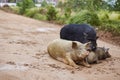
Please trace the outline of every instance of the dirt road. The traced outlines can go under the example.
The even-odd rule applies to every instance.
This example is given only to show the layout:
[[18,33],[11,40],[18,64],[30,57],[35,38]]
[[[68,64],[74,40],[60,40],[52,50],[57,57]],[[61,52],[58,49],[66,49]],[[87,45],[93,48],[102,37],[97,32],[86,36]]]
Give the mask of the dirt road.
[[98,40],[98,46],[102,46],[109,47],[110,49],[110,53],[112,56],[112,58],[107,59],[103,61],[99,64],[94,64],[93,63],[92,68],[87,68],[82,66],[81,65],[79,69],[75,69],[65,64],[55,60],[51,58],[48,54],[46,50],[46,48],[49,42],[57,38],[59,38],[59,33],[61,26],[44,22],[39,21],[28,18],[13,14],[8,13],[1,11],[0,12],[0,80],[120,80],[120,47],[115,46],[111,44]]

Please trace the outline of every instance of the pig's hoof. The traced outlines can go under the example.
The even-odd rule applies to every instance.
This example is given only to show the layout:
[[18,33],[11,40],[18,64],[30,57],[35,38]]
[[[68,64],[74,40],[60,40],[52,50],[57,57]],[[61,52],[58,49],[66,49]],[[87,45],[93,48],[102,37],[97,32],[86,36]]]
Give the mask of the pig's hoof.
[[91,65],[86,65],[87,68],[91,68]]
[[79,69],[79,66],[78,66],[76,67],[75,68],[75,69]]
[[79,69],[79,66],[74,66],[75,69]]

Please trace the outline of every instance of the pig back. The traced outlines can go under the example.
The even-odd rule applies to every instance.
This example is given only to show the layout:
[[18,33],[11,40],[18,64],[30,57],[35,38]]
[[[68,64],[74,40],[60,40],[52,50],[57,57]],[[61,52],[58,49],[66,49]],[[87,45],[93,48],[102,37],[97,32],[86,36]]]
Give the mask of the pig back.
[[70,41],[59,39],[55,39],[57,40],[53,40],[53,41],[49,43],[48,48],[47,47],[49,55],[54,58],[61,57],[63,57],[67,55],[65,54],[73,51],[72,48],[72,41]]
[[95,48],[96,50],[97,44],[96,42],[97,38],[95,29],[91,26],[86,24],[67,24],[69,25],[65,25],[62,29],[61,27],[60,34],[60,38],[63,39],[74,41],[78,41],[82,43],[93,42],[91,44],[91,48],[94,52]]
[[98,54],[92,51],[93,52],[90,52],[88,56],[87,55],[86,59],[89,64],[96,62],[98,59]]

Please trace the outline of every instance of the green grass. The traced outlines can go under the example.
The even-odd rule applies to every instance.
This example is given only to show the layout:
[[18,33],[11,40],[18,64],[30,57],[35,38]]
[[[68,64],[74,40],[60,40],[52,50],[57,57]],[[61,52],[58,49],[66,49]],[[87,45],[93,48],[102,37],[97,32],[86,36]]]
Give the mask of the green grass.
[[[48,20],[48,17],[51,19],[49,20],[54,19],[54,23],[61,24],[67,24],[65,23],[69,24],[73,23],[77,24],[86,23],[96,27],[98,27],[98,29],[111,32],[113,34],[119,36],[120,34],[120,12],[115,12],[111,11],[111,12],[106,10],[102,10],[94,12],[91,12],[87,10],[83,10],[79,12],[75,13],[77,12],[70,12],[72,13],[69,17],[67,16],[66,18],[64,10],[61,14],[61,10],[60,10],[56,8],[50,8],[52,10],[50,10],[47,8],[43,7],[39,8],[35,7],[33,8],[27,9],[23,15],[39,20]],[[19,13],[20,9],[19,7],[12,7],[13,11],[15,11],[15,13]],[[48,13],[48,9],[49,10],[49,11],[53,10],[52,12]],[[58,12],[55,11],[57,10]],[[55,16],[55,20],[54,18]]]

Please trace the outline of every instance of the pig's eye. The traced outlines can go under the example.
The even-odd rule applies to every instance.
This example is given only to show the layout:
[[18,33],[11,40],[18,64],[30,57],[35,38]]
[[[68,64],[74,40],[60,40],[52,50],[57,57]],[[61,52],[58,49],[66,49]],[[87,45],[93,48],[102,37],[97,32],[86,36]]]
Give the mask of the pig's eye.
[[91,52],[92,50],[91,49],[87,49],[87,51]]

